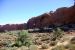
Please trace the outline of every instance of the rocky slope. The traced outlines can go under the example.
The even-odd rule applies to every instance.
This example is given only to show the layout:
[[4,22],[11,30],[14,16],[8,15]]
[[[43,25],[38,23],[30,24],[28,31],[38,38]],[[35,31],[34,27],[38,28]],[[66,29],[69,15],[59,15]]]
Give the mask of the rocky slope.
[[36,17],[34,17],[28,20],[27,25],[29,28],[35,28],[33,27],[37,28],[44,27],[48,27],[50,25],[55,24],[53,25],[62,24],[69,24],[73,23],[71,24],[75,23],[75,5],[74,5],[70,7],[64,7],[56,9],[57,10],[53,12],[53,11],[48,12],[50,13],[45,13]]

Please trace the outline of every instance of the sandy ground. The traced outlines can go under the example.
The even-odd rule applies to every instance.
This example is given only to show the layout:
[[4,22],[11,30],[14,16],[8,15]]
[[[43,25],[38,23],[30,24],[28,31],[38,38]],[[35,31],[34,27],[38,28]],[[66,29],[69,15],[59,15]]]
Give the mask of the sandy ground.
[[[51,50],[51,49],[56,47],[57,46],[64,45],[64,46],[68,44],[69,44],[69,40],[73,37],[75,37],[75,32],[64,32],[66,33],[60,41],[54,46],[49,46],[49,48],[47,49],[41,49],[44,50]],[[0,34],[0,42],[11,40],[9,41],[15,41],[16,37],[17,36],[10,35],[3,33],[4,34]],[[31,33],[32,38],[31,36],[31,38],[35,39],[37,35],[41,34],[40,35],[46,34],[50,34],[48,33],[38,33],[40,34],[36,33]],[[23,47],[17,49],[17,50],[21,50],[21,48],[23,49],[24,48],[25,50],[25,47],[22,48]],[[41,48],[41,45],[39,45],[38,48]],[[61,42],[62,40],[63,42]],[[48,36],[49,36],[50,35],[48,35]],[[65,41],[63,41],[63,40],[64,40]]]

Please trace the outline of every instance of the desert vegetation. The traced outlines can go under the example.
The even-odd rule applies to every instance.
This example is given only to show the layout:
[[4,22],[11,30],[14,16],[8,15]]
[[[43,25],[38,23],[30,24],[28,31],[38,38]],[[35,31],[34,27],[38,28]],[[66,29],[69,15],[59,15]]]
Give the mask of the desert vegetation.
[[[56,9],[57,10],[53,12],[53,11],[48,12],[50,13],[45,13],[39,16],[31,18],[32,19],[29,19],[27,23],[21,24],[11,24],[13,25],[8,24],[4,25],[0,25],[0,50],[75,50],[75,3],[73,6],[69,7],[64,7]],[[30,30],[29,29],[34,32],[29,33],[31,32],[27,32]]]
[[74,35],[75,32],[71,32],[74,34],[66,34],[68,33],[63,31],[59,28],[57,28],[52,31],[54,32],[46,33],[28,33],[28,31],[26,30],[12,31],[7,31],[4,33],[0,33],[0,50],[75,50],[75,33]]

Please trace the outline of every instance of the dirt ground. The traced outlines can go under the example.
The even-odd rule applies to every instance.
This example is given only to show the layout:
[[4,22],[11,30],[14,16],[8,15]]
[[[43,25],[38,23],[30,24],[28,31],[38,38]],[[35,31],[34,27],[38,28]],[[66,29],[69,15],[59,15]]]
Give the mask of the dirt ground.
[[[58,41],[56,45],[52,46],[50,45],[51,41],[50,42],[51,33],[30,33],[31,37],[31,38],[37,47],[38,49],[36,50],[51,50],[51,49],[61,45],[65,45],[64,46],[68,44],[69,44],[69,42],[71,38],[75,37],[75,31],[71,32],[67,32],[63,33],[65,34],[60,40],[56,40]],[[18,37],[14,34],[4,33],[0,33],[0,50],[4,50],[2,48],[8,48],[4,45],[7,44],[11,43],[12,44],[16,41],[14,40]],[[25,46],[20,47],[19,48],[17,47],[16,46],[14,50],[25,50]],[[41,47],[45,47],[45,49],[43,48]],[[46,45],[43,45],[44,44]],[[5,49],[5,50],[6,50],[7,49]],[[10,48],[10,50],[11,50],[11,49]]]

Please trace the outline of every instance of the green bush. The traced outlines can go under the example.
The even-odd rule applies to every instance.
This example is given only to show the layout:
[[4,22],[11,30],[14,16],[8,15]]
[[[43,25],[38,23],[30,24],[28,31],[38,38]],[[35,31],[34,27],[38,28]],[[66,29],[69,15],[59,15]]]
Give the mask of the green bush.
[[32,39],[31,41],[29,34],[28,35],[28,31],[22,31],[18,33],[18,39],[17,37],[16,42],[13,46],[22,47],[20,46],[25,46],[29,47],[32,43]]
[[55,28],[53,31],[53,34],[51,40],[54,41],[57,39],[59,39],[63,36],[64,32],[59,28]]

